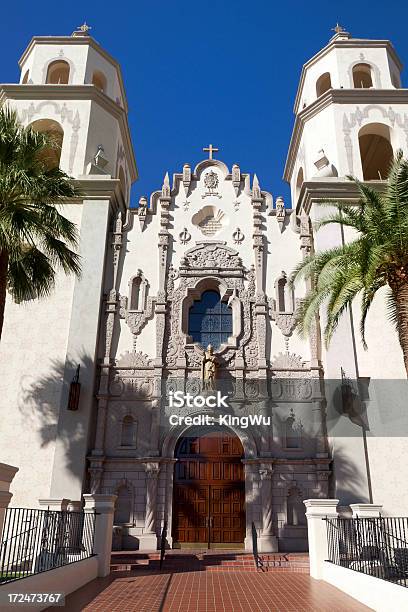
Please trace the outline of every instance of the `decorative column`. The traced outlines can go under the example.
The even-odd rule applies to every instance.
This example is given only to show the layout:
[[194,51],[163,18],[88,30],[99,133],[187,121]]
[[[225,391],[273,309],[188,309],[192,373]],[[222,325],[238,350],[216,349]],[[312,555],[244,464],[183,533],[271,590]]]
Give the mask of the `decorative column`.
[[257,460],[243,459],[245,479],[245,497],[246,533],[244,545],[245,545],[245,551],[253,552],[253,512],[254,492],[253,488],[254,474],[255,469],[257,469]]
[[274,552],[278,551],[278,545],[277,538],[273,532],[272,490],[272,485],[273,469],[271,464],[264,464],[259,471],[261,479],[262,520],[262,532],[258,542],[258,552]]
[[115,504],[117,497],[116,495],[84,494],[83,496],[85,504],[84,513],[96,513],[95,518],[94,552],[98,557],[98,576],[103,577],[109,575],[110,571],[110,566],[112,546],[113,523]]
[[12,494],[9,490],[15,475],[19,469],[19,468],[4,463],[0,463],[0,542],[3,528],[4,519],[6,510],[12,498]]
[[265,294],[264,285],[264,277],[265,241],[262,229],[262,218],[261,211],[263,204],[263,198],[258,179],[255,173],[253,181],[251,200],[253,209],[253,246],[255,261],[255,273],[256,299],[254,311],[256,323],[258,350],[258,378],[266,378],[267,367],[266,356],[266,322],[268,314],[268,306]]
[[144,465],[146,473],[146,499],[145,522],[143,534],[140,537],[139,550],[157,550],[156,518],[157,510],[157,495],[158,477],[160,469],[160,464],[155,462],[146,462]]
[[338,499],[309,499],[304,501],[306,508],[306,514],[308,529],[310,572],[311,577],[321,580],[323,573],[323,562],[328,558],[327,523],[324,518],[333,519],[338,517],[337,511]]

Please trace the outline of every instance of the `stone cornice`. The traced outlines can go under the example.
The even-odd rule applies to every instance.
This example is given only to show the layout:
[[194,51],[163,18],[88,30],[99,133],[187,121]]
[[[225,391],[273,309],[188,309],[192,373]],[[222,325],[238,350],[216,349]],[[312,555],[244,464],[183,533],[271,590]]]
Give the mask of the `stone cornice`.
[[297,114],[295,121],[289,146],[284,172],[284,180],[289,182],[292,174],[296,159],[297,153],[305,123],[324,109],[333,104],[368,104],[372,103],[381,104],[408,104],[408,89],[330,89],[325,93]]
[[49,84],[43,85],[21,84],[2,84],[0,87],[0,107],[4,104],[6,100],[60,100],[73,101],[82,100],[95,102],[118,120],[124,146],[125,147],[131,175],[132,182],[137,180],[138,174],[127,116],[126,110],[93,85],[53,85]]
[[77,37],[69,36],[34,36],[31,40],[18,62],[20,70],[35,45],[47,44],[48,45],[86,45],[93,48],[117,70],[120,88],[125,107],[127,111],[127,102],[120,64],[90,36],[81,36]]
[[402,70],[403,66],[390,40],[355,39],[351,38],[345,39],[333,37],[325,47],[323,48],[311,58],[303,65],[300,78],[294,105],[294,114],[299,106],[301,92],[303,88],[305,79],[305,75],[308,68],[330,52],[333,48],[350,48],[357,49],[370,47],[371,48],[386,48],[400,71]]
[[[331,199],[344,201],[357,202],[361,196],[355,183],[345,178],[336,178],[317,179],[313,179],[309,181],[305,181],[302,185],[298,201],[296,205],[296,212],[299,214],[302,208],[309,214],[312,203],[324,202]],[[387,181],[371,181],[366,184],[374,188],[378,191],[384,191],[387,185]]]

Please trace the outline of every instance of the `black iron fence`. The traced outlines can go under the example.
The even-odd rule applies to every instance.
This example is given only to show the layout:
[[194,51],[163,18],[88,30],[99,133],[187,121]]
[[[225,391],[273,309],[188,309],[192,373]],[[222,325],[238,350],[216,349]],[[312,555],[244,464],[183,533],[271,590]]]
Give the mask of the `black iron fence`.
[[72,563],[93,556],[94,533],[95,527],[95,513],[59,511],[19,508],[6,508],[4,523],[0,546],[0,583],[9,582]]
[[166,548],[167,538],[167,520],[165,520],[163,524],[162,533],[161,531],[160,552],[160,561],[159,566],[162,570],[162,566],[165,559]]
[[408,587],[408,517],[378,517],[374,518],[343,518],[327,519],[328,551],[329,561],[335,564]]

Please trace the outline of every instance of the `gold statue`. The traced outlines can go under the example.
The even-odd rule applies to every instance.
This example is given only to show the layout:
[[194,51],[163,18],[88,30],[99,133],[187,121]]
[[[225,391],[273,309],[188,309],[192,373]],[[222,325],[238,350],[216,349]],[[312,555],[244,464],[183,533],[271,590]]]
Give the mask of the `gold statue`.
[[211,344],[209,344],[203,356],[201,369],[203,386],[203,390],[215,390],[216,386],[215,383],[218,366],[218,360],[215,356],[213,352],[213,348]]

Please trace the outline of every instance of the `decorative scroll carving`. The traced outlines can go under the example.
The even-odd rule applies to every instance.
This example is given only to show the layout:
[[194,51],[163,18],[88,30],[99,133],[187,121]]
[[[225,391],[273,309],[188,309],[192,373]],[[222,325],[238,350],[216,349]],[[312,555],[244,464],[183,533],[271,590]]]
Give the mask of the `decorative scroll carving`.
[[148,320],[152,318],[154,311],[154,305],[158,298],[154,296],[149,296],[147,299],[147,304],[145,310],[130,311],[128,307],[128,299],[121,295],[120,302],[120,317],[125,319],[128,326],[131,332],[134,336],[138,335],[146,324]]
[[181,268],[188,268],[192,269],[196,268],[217,269],[221,269],[242,268],[242,262],[237,252],[230,248],[225,246],[225,243],[216,242],[212,243],[202,243],[186,252],[181,262]]
[[154,388],[153,380],[144,376],[138,377],[127,377],[128,372],[118,370],[110,384],[109,389],[111,395],[118,397],[127,397],[143,399],[151,398]]

